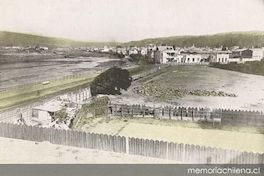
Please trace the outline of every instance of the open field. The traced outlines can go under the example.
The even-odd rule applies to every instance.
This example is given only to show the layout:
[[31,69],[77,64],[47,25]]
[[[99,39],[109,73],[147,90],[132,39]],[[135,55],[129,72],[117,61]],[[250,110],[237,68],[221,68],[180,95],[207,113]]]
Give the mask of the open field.
[[260,60],[262,61],[246,62],[243,64],[231,63],[225,64],[213,63],[215,64],[210,64],[211,67],[219,68],[227,70],[237,71],[239,72],[251,74],[260,75],[264,76],[264,60]]
[[[264,153],[264,134],[256,133],[251,133],[239,131],[231,131],[216,129],[204,129],[200,128],[197,124],[184,124],[182,123],[178,124],[174,122],[167,123],[163,123],[158,120],[150,119],[115,119],[108,121],[98,118],[100,119],[95,119],[91,122],[83,127],[82,129],[89,132],[110,134],[113,135],[119,135],[124,136],[158,140],[169,141],[178,143],[191,144],[229,149],[244,151],[259,152]],[[175,123],[177,125],[172,125]]]
[[[218,69],[205,66],[194,65],[192,66],[172,66],[152,75],[143,78],[133,83],[128,91],[124,91],[122,95],[113,97],[111,97],[112,101],[117,103],[138,104],[145,104],[151,106],[167,105],[171,104],[181,106],[202,107],[219,108],[234,109],[257,110],[264,110],[264,80],[262,76],[246,74],[242,73]],[[142,87],[146,90],[144,94],[134,90]]]
[[140,163],[144,164],[153,163],[176,163],[175,161],[171,161],[160,159],[132,155],[110,152],[96,150],[65,146],[57,145],[52,144],[47,142],[43,142],[39,143],[35,142],[22,140],[6,138],[0,137],[0,163],[9,164],[79,164],[114,164],[118,163],[123,164],[136,164]]
[[[104,57],[85,57],[81,56],[72,58],[66,58],[62,55],[46,54],[22,54],[8,53],[8,55],[0,54],[0,90],[4,90],[13,87],[40,82],[57,79],[61,79],[67,76],[86,73],[92,73],[97,71],[101,71],[106,68],[112,65],[120,65],[120,60],[112,59]],[[12,62],[8,62],[8,60],[13,60]],[[108,63],[108,66],[104,64],[102,63]],[[2,62],[1,64],[1,60],[5,60]]]
[[[125,64],[121,60],[114,58],[106,57],[103,55],[83,52],[81,51],[71,51],[63,52],[63,54],[45,53],[33,53],[0,51],[0,111],[17,106],[18,105],[29,103],[68,91],[86,86],[91,82],[94,77],[104,70],[112,66]],[[49,81],[49,83],[44,85],[41,83],[45,81]],[[70,53],[71,57],[63,57]]]

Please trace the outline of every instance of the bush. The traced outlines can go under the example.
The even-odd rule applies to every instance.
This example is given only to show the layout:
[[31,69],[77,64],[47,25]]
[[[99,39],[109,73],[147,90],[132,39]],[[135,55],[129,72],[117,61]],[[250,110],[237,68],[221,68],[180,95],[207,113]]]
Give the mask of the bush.
[[115,67],[114,67],[107,70],[96,77],[92,82],[90,86],[91,88],[91,92],[92,96],[96,96],[98,94],[103,94],[112,95],[121,94],[121,89],[127,90],[127,88],[131,85],[132,79],[129,74],[128,70]]
[[56,120],[57,118],[59,123],[64,122],[66,122],[68,119],[68,115],[66,111],[66,108],[64,108],[54,113],[52,117],[54,121],[55,120]]
[[83,104],[81,108],[76,114],[76,116],[72,121],[70,125],[70,128],[77,128],[81,127],[86,124],[92,121],[90,120],[92,119],[99,116],[106,116],[107,114],[108,106],[107,106],[110,100],[107,96],[105,96],[103,97],[93,98],[91,102],[87,104]]

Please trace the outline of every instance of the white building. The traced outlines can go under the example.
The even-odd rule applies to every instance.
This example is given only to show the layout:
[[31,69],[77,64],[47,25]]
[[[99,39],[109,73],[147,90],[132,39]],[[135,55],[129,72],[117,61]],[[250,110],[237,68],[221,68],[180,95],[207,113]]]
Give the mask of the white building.
[[227,64],[229,61],[229,56],[231,52],[229,51],[219,51],[215,52],[212,52],[210,55],[210,62],[225,64]]
[[108,46],[104,46],[104,47],[101,52],[106,53],[108,53],[110,50]]
[[165,64],[169,62],[174,62],[176,59],[176,52],[175,50],[167,49],[169,50],[165,50],[161,51],[159,50],[155,52],[155,61],[156,63]]
[[264,48],[253,48],[251,49],[252,51],[252,59],[256,61],[261,61],[259,60],[263,59],[264,55]]
[[201,54],[195,53],[187,53],[183,54],[183,56],[182,63],[186,63],[191,64],[200,63],[202,59],[202,58]]
[[45,103],[45,104],[37,106],[32,108],[33,118],[31,119],[42,124],[48,124],[52,122],[52,119],[51,114],[52,114],[62,109],[63,107],[61,101],[56,100],[52,100],[50,101]]
[[148,53],[148,49],[144,47],[142,49],[141,47],[140,53],[141,55],[146,56]]
[[136,54],[138,54],[139,53],[137,49],[135,48],[131,48],[133,49],[129,49],[128,53],[129,51],[129,55]]

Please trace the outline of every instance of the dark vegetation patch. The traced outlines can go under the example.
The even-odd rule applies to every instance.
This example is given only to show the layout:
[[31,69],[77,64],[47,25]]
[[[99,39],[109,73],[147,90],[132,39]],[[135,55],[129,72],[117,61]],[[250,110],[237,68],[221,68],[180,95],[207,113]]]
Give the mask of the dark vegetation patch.
[[132,79],[129,74],[128,70],[119,68],[117,67],[112,67],[99,75],[93,80],[90,86],[92,96],[97,96],[95,95],[101,94],[114,95],[121,94],[121,89],[126,90],[131,85]]
[[260,61],[257,61],[247,62],[243,64],[232,63],[226,64],[221,64],[217,63],[209,65],[212,67],[228,70],[236,71],[244,73],[259,75],[260,75],[264,76],[264,60]]

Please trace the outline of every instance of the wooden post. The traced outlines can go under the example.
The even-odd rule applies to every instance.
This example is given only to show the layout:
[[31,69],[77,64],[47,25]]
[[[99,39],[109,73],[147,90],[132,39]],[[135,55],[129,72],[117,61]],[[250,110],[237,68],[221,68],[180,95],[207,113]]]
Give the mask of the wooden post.
[[134,108],[133,110],[133,104],[131,107],[131,115],[133,119]]
[[143,119],[145,116],[145,106],[142,106],[143,115]]
[[169,120],[171,120],[171,107],[169,107]]
[[121,105],[121,117],[123,117],[123,105]]
[[114,110],[114,114],[116,117],[117,113],[117,105],[115,103]]
[[183,109],[181,107],[180,110],[181,120],[183,120]]
[[194,121],[194,109],[192,107],[192,114],[191,112],[192,116],[192,121]]

